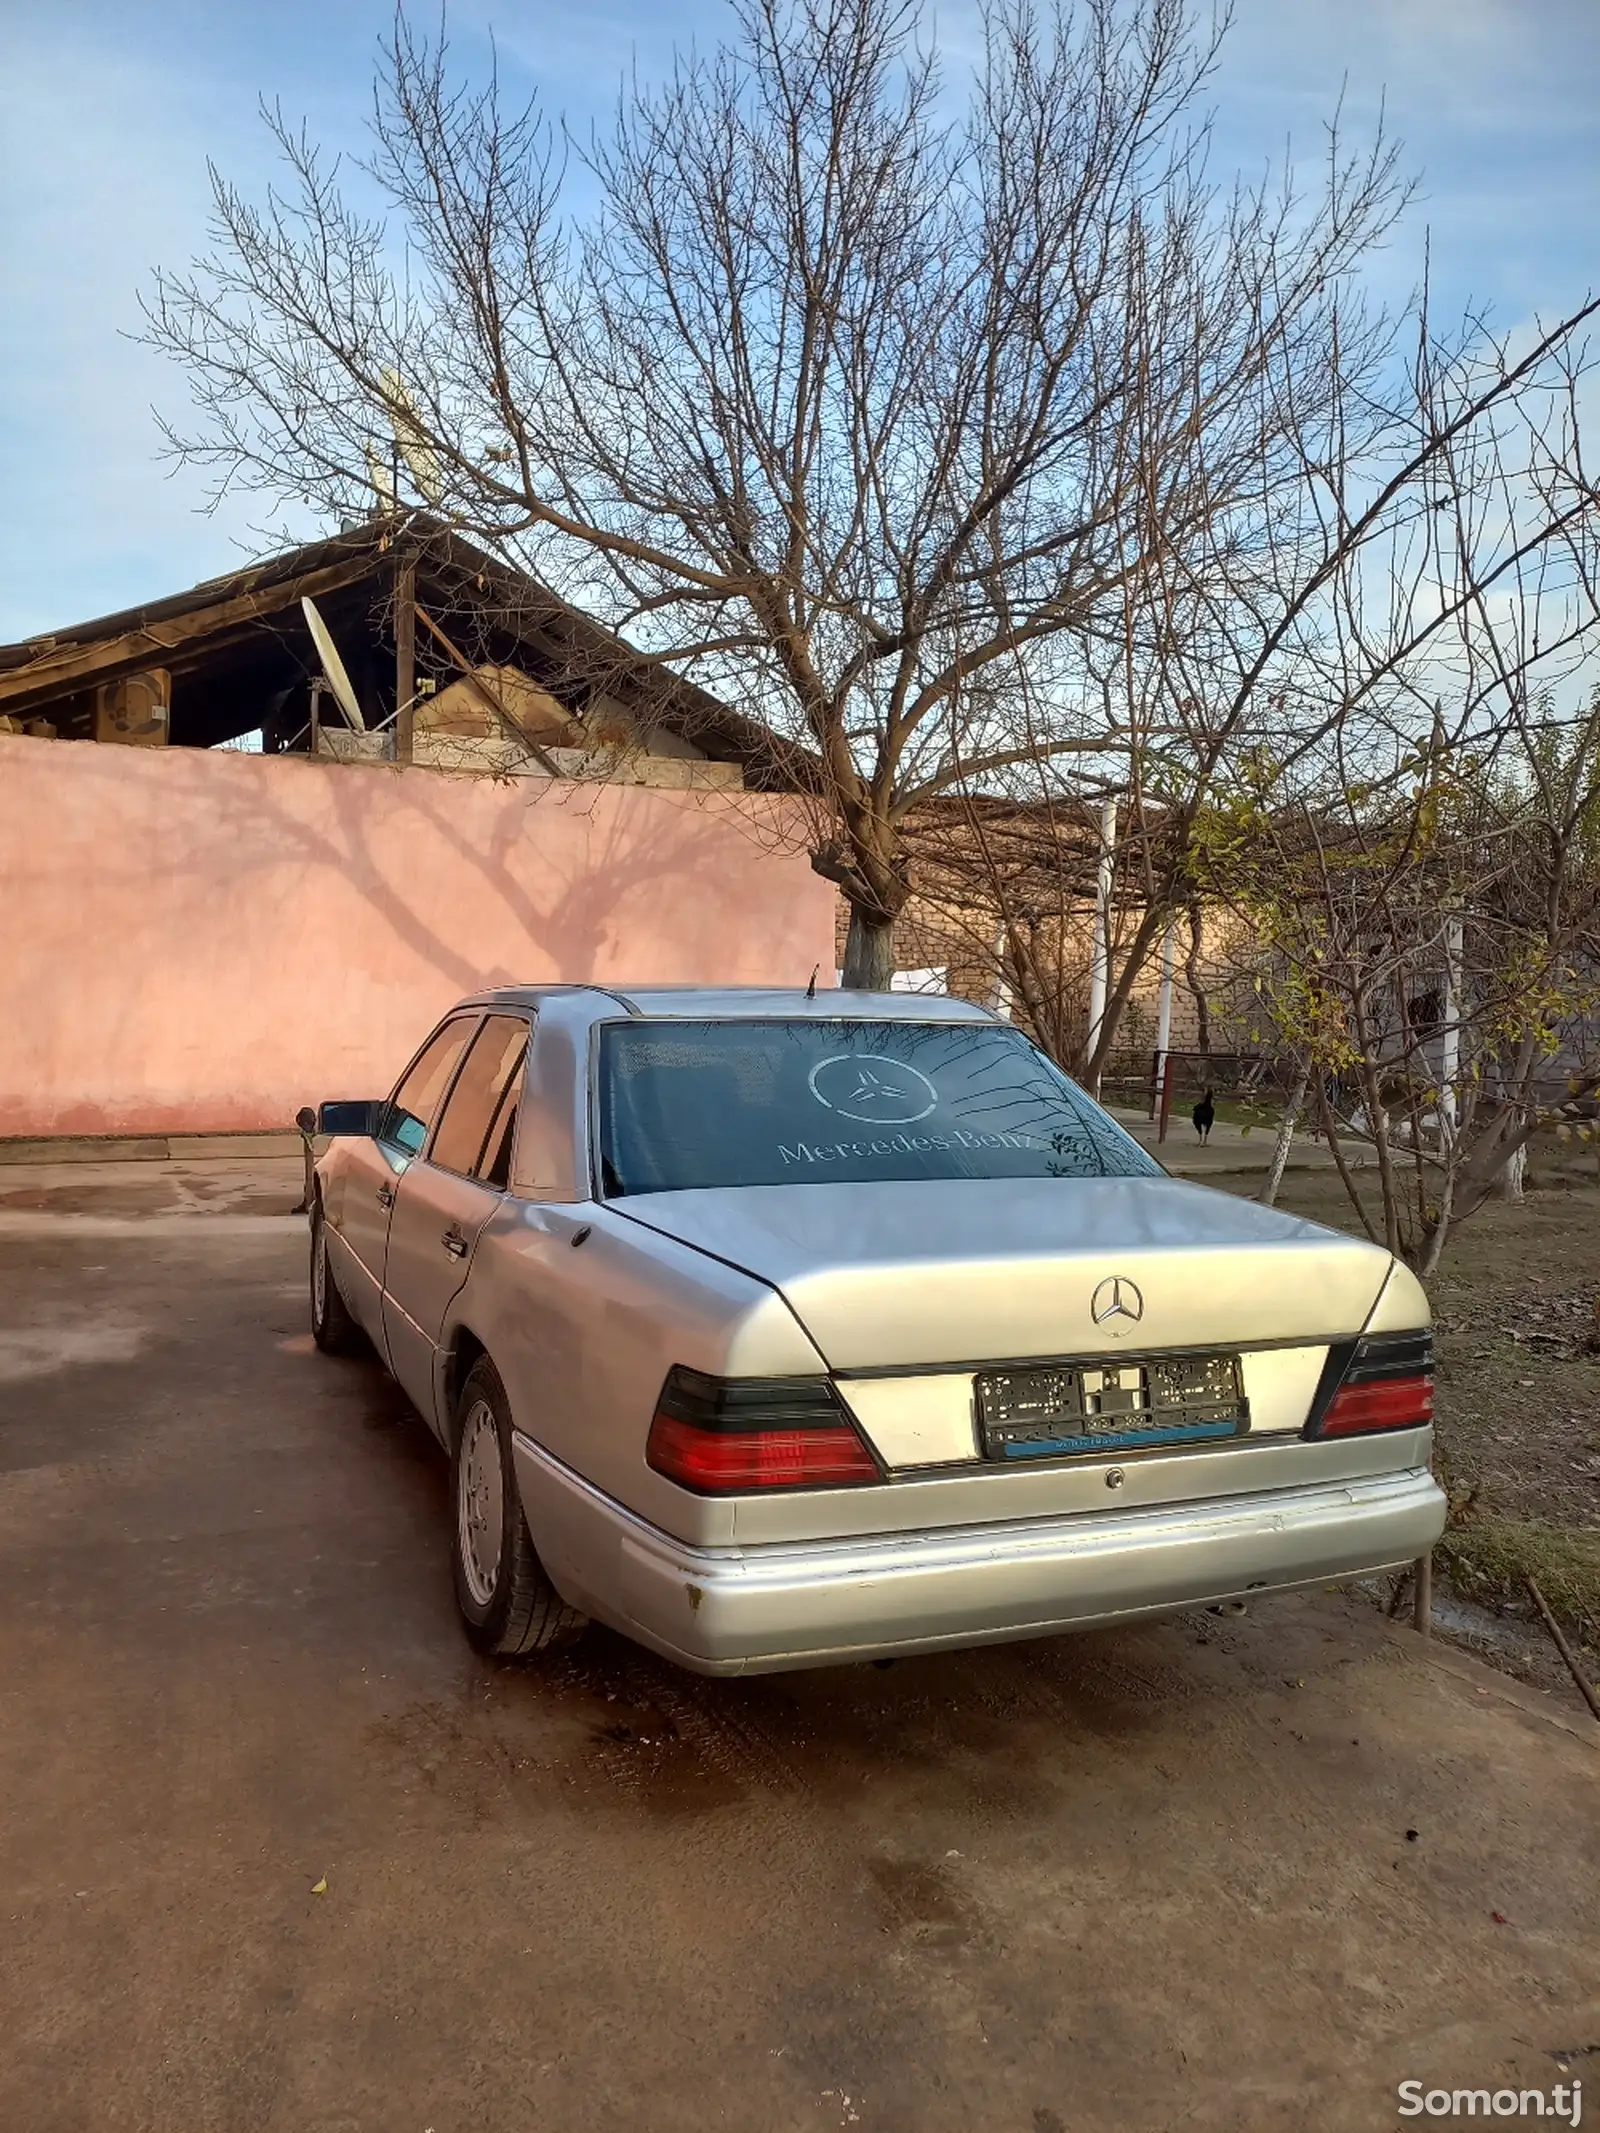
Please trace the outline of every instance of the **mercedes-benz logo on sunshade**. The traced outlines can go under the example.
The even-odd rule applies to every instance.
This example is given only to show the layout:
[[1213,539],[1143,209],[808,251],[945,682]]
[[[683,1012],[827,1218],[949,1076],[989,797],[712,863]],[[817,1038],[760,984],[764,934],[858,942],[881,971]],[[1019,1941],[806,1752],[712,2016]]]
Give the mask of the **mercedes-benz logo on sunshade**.
[[1121,1320],[1137,1323],[1143,1317],[1144,1301],[1139,1287],[1126,1277],[1114,1276],[1103,1281],[1095,1288],[1091,1301],[1091,1318],[1097,1326]]
[[828,1057],[813,1067],[808,1078],[812,1095],[821,1105],[855,1122],[884,1126],[911,1125],[928,1116],[938,1105],[938,1091],[930,1078],[908,1062],[889,1056],[848,1053]]

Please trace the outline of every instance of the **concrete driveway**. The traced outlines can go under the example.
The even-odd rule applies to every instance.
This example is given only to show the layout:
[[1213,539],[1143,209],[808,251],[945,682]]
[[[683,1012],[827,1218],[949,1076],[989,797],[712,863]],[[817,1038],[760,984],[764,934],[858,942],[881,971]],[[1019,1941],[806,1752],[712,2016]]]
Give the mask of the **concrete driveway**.
[[1600,1843],[1594,1742],[1518,1686],[1387,1626],[1360,1600],[1318,1593],[1228,1621],[1202,1614],[1147,1630],[765,1681],[698,1682],[600,1633],[571,1655],[510,1671],[477,1662],[452,1619],[442,1460],[376,1367],[317,1357],[303,1328],[304,1225],[286,1217],[298,1167],[137,1165],[0,1175],[0,2124],[11,2133],[586,2133],[589,2128],[900,2133],[1397,2126],[1397,2082],[1541,2089],[1587,2074],[1600,2106]]

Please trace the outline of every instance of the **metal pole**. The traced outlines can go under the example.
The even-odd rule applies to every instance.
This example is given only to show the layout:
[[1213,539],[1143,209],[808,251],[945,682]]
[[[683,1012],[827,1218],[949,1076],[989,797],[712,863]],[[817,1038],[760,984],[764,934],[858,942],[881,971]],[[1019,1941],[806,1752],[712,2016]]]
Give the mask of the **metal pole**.
[[994,982],[989,1004],[992,1011],[1009,1019],[1011,1000],[1010,987],[1005,974],[1005,962],[1008,939],[1006,922],[1003,914],[997,918],[993,944]]
[[1414,1605],[1413,1620],[1416,1631],[1423,1636],[1431,1635],[1431,1608],[1432,1562],[1431,1552],[1416,1560],[1414,1568]]
[[1462,979],[1463,928],[1461,919],[1453,917],[1447,922],[1446,945],[1446,975],[1439,1114],[1445,1140],[1453,1140],[1457,1125],[1457,1100],[1456,1085],[1459,1074],[1460,1042],[1460,1002]]
[[1158,998],[1158,1019],[1155,1070],[1153,1081],[1152,1117],[1156,1115],[1166,1062],[1170,1046],[1176,925],[1176,919],[1169,919],[1163,938],[1161,974]]
[[1097,872],[1096,903],[1090,981],[1090,997],[1086,1059],[1092,1060],[1098,1044],[1104,1019],[1109,980],[1110,948],[1110,914],[1117,822],[1118,803],[1115,797],[1109,797],[1103,802],[1100,821],[1100,854]]
[[416,572],[414,564],[406,564],[397,571],[394,601],[394,627],[396,671],[395,755],[400,763],[411,763],[414,751],[415,680],[415,602]]

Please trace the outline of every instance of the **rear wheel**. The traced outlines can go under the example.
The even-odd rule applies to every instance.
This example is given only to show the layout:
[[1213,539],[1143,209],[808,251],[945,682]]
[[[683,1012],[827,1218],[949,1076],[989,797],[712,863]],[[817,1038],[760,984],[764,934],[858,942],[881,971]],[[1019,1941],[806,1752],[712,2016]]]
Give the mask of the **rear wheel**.
[[524,1515],[513,1462],[509,1408],[501,1381],[486,1357],[469,1372],[456,1405],[452,1460],[453,1562],[457,1601],[469,1639],[481,1653],[513,1659],[572,1640],[587,1619],[562,1600],[540,1564]]
[[319,1201],[313,1203],[311,1220],[310,1263],[310,1300],[312,1333],[317,1346],[326,1353],[347,1354],[357,1351],[364,1341],[360,1329],[347,1310],[329,1262],[325,1221]]

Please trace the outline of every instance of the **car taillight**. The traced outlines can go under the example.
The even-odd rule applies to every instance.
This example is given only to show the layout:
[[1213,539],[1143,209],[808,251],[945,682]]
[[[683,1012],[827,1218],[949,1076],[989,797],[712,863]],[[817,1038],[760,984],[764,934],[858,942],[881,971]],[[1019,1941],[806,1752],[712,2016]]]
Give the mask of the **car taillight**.
[[662,1386],[647,1441],[647,1464],[683,1487],[702,1494],[725,1494],[875,1482],[882,1478],[878,1466],[825,1378],[719,1379],[683,1366],[674,1366]]
[[1311,1437],[1326,1438],[1425,1426],[1432,1421],[1434,1382],[1431,1332],[1414,1332],[1368,1336],[1332,1351],[1307,1432]]

